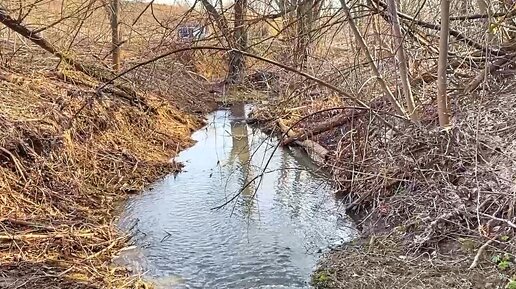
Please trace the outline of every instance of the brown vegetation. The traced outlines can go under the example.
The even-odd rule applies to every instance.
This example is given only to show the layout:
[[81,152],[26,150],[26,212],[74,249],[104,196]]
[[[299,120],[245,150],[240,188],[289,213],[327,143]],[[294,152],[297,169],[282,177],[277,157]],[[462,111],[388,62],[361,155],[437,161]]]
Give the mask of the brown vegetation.
[[[185,69],[174,71],[179,80],[163,83],[156,79],[151,85],[127,86],[128,79],[122,86],[109,86],[100,91],[96,89],[104,77],[110,77],[111,73],[92,59],[82,41],[80,49],[73,45],[74,52],[53,53],[62,50],[54,35],[49,33],[38,34],[49,46],[37,46],[38,39],[26,34],[31,41],[19,41],[19,36],[4,29],[2,33],[1,51],[3,66],[0,70],[0,238],[0,288],[137,288],[144,286],[141,280],[126,269],[111,265],[111,259],[127,243],[127,236],[117,230],[115,222],[117,208],[129,195],[139,192],[148,184],[170,173],[180,171],[180,165],[170,160],[179,152],[191,144],[190,133],[202,124],[198,114],[212,109],[214,100],[206,99],[203,91],[204,80],[191,77]],[[171,72],[157,66],[146,73],[167,75]],[[143,82],[138,74],[129,75],[132,83]],[[129,51],[125,50],[125,62],[130,61]],[[29,26],[28,30],[41,30],[40,26]],[[49,54],[45,50],[51,46],[56,48]],[[42,10],[51,15],[52,7]],[[96,43],[95,48],[102,48],[102,43]],[[13,25],[25,24],[14,20]],[[59,62],[60,69],[54,69]]]
[[83,283],[103,288],[110,287],[121,288],[135,283],[123,272],[109,266],[111,257],[125,244],[126,239],[113,225],[114,212],[120,202],[130,194],[140,191],[144,186],[168,173],[178,171],[181,166],[169,160],[180,150],[190,145],[190,133],[200,125],[199,119],[192,117],[177,109],[167,100],[147,94],[145,100],[155,111],[148,112],[122,99],[108,95],[97,95],[90,87],[78,84],[87,80],[84,75],[63,71],[63,75],[56,75],[50,72],[23,74],[2,70],[1,93],[0,180],[0,211],[2,230],[0,237],[2,286],[33,289],[36,283],[44,284],[44,288],[67,286],[62,284]]
[[[181,111],[205,111],[208,89],[228,101],[228,91],[241,93],[249,88],[260,89],[261,105],[254,115],[274,129],[278,125],[285,136],[284,143],[318,148],[327,169],[332,172],[348,209],[364,233],[363,240],[328,255],[314,279],[318,285],[343,288],[410,287],[502,288],[514,281],[515,224],[514,119],[514,7],[505,2],[479,3],[480,15],[474,7],[446,1],[340,1],[340,5],[330,1],[276,1],[269,3],[242,0],[226,6],[204,0],[192,7],[122,2],[118,23],[109,19],[103,1],[73,1],[64,6],[62,1],[17,5],[24,1],[9,1],[0,11],[0,21],[10,29],[2,30],[2,86],[4,90],[0,118],[3,131],[0,155],[2,174],[2,213],[5,232],[0,238],[7,281],[34,274],[44,282],[75,282],[87,278],[89,286],[126,286],[130,281],[106,278],[118,274],[107,266],[109,256],[125,243],[111,225],[113,204],[127,193],[139,191],[145,184],[178,167],[166,161],[187,144],[187,135],[199,122]],[[176,29],[184,23],[210,27],[211,34],[192,39],[179,39]],[[52,58],[34,45],[21,40],[20,34],[57,57]],[[35,269],[39,261],[55,271]]]

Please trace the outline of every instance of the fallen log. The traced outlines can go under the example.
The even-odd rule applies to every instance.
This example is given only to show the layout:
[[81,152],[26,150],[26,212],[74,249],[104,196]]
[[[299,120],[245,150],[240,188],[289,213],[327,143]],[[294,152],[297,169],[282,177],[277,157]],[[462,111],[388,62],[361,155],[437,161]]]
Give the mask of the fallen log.
[[316,125],[309,130],[305,130],[297,134],[293,134],[288,136],[282,143],[284,145],[288,145],[296,141],[304,141],[311,137],[315,136],[330,130],[336,127],[342,126],[350,121],[355,117],[363,115],[368,111],[363,110],[358,112],[352,111],[354,112],[339,115],[328,120],[322,122]]
[[[370,110],[365,110],[358,107],[349,107],[353,110],[350,113],[340,114],[328,120],[319,123],[311,127],[310,130],[305,130],[301,132],[292,134],[287,137],[282,143],[284,145],[288,145],[296,141],[303,141],[332,129],[343,125],[351,121],[353,118],[358,117],[370,112]],[[386,104],[384,102],[381,98],[373,99],[369,104],[370,109],[379,109]],[[355,110],[360,110],[358,112]]]
[[[301,141],[295,141],[294,143],[298,145],[304,149],[307,153],[316,163],[320,164],[324,164],[329,154],[328,150],[319,144],[313,141],[309,140],[305,140]],[[286,125],[284,123],[282,119],[278,119],[277,122],[278,126],[282,132],[287,134],[288,137],[293,137],[297,135],[296,132]]]

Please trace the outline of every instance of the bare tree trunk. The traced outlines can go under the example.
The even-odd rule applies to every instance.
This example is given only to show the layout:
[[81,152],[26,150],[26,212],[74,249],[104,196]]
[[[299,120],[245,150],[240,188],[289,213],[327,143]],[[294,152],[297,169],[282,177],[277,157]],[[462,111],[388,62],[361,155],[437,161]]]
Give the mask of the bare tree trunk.
[[403,108],[394,96],[390,89],[388,88],[387,84],[379,72],[377,67],[365,42],[362,36],[358,30],[351,14],[349,8],[344,0],[340,0],[343,9],[348,19],[349,25],[355,36],[356,40],[361,47],[363,49],[370,67],[378,81],[382,89],[386,95],[388,99],[394,107],[397,113],[403,116],[407,116]]
[[403,44],[403,38],[399,21],[397,5],[396,0],[388,0],[387,4],[391,15],[390,19],[392,24],[396,53],[398,60],[398,64],[401,83],[407,106],[409,116],[413,121],[417,121],[419,117],[416,111],[415,106],[414,100],[408,74],[408,66],[407,61],[405,55],[405,50]]
[[297,27],[296,48],[294,52],[294,61],[296,68],[303,70],[308,59],[308,52],[309,46],[311,39],[311,34],[313,19],[313,12],[315,1],[313,0],[305,0],[298,4],[297,11]]
[[110,0],[110,20],[111,24],[112,46],[112,55],[113,71],[120,71],[120,39],[119,20],[120,4],[120,0]]
[[439,123],[441,127],[448,127],[450,124],[450,114],[449,101],[447,93],[447,72],[448,53],[449,35],[449,18],[450,0],[441,0],[441,21],[440,40],[439,49],[438,72],[437,86],[438,86],[437,100]]
[[[247,0],[236,0],[234,8],[234,27],[233,38],[235,42],[235,46],[234,48],[241,51],[245,51],[247,46],[247,32],[245,22],[245,17],[247,5]],[[229,55],[229,71],[227,79],[227,83],[232,84],[238,84],[242,82],[244,77],[245,64],[245,60],[243,55],[236,51],[231,51]]]
[[[226,40],[230,47],[234,46],[233,40],[230,31],[227,19],[223,15],[218,13],[215,7],[207,0],[200,0],[207,11],[210,17],[212,17],[221,33],[222,33],[223,38]],[[220,41],[222,45],[222,38]]]

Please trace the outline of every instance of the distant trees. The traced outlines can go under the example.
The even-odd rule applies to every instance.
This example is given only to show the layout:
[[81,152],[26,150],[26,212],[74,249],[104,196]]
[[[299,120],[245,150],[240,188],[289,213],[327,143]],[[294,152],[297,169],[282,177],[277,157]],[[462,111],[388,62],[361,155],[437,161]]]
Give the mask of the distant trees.
[[[218,66],[205,75],[225,76],[224,84],[237,85],[244,83],[246,71],[252,65],[261,69],[262,65],[244,58],[249,53],[289,66],[300,75],[310,75],[329,84],[328,90],[343,91],[364,103],[363,107],[367,108],[368,101],[382,97],[390,103],[388,109],[400,116],[419,124],[429,103],[437,107],[439,126],[446,127],[450,126],[452,111],[449,98],[450,88],[470,92],[481,87],[491,73],[512,62],[516,55],[513,30],[516,11],[505,4],[478,0],[473,10],[471,3],[459,3],[452,8],[449,0],[377,0],[351,1],[341,0],[337,3],[329,0],[235,0],[231,2],[216,0],[200,0],[191,7],[177,7],[129,2],[123,2],[124,16],[121,21],[121,0],[75,0],[66,5],[54,0],[55,15],[46,22],[45,15],[34,15],[35,7],[43,4],[26,0],[6,0],[0,8],[0,22],[78,69],[83,69],[87,61],[107,61],[98,66],[109,66],[114,71],[121,70],[121,25],[129,31],[124,49],[131,52],[147,51],[150,57],[165,50],[181,48],[188,45],[204,45],[208,48],[221,48],[212,61]],[[314,83],[301,83],[298,88],[294,79],[282,79],[284,85],[276,90],[277,94],[289,99],[294,93],[315,101],[332,94],[323,91]],[[211,34],[188,43],[177,39],[177,28],[186,23],[201,27],[212,24]],[[105,6],[109,16],[97,27],[90,22],[97,23]],[[74,53],[86,47],[88,53]],[[145,24],[136,32],[139,21]],[[146,47],[132,50],[136,44]],[[128,41],[136,36],[138,41]],[[352,49],[357,43],[359,50]],[[435,90],[428,94],[428,88]]]
[[[361,91],[365,87],[374,86],[390,103],[392,108],[398,115],[419,123],[420,117],[421,97],[415,97],[414,87],[426,82],[435,82],[437,96],[434,100],[438,113],[440,127],[450,126],[451,112],[448,90],[449,56],[454,58],[453,65],[466,62],[460,60],[470,57],[472,52],[477,57],[483,57],[488,52],[487,62],[495,62],[499,57],[491,40],[485,46],[479,32],[472,33],[479,22],[489,22],[493,15],[502,16],[501,21],[510,20],[516,14],[510,11],[505,14],[487,9],[484,0],[478,0],[482,14],[477,14],[469,9],[470,5],[458,5],[460,13],[473,13],[468,15],[450,17],[450,0],[436,1],[422,1],[376,0],[351,2],[344,0],[340,0],[340,10],[333,2],[325,0],[272,0],[256,4],[249,0],[235,0],[234,5],[226,5],[217,12],[207,0],[200,0],[226,40],[223,44],[235,49],[228,54],[229,61],[227,83],[238,84],[242,82],[246,67],[244,58],[238,51],[248,51],[259,53],[255,43],[250,43],[247,34],[254,24],[261,22],[260,30],[267,24],[279,31],[277,35],[262,35],[271,41],[257,41],[269,45],[264,53],[274,52],[269,55],[279,56],[291,52],[288,57],[277,58],[301,71],[307,71],[310,61],[321,63],[325,61],[325,55],[336,55],[335,51],[340,48],[347,49],[340,46],[348,37],[343,27],[351,30],[355,42],[360,48],[351,56],[345,55],[360,63],[355,68],[356,72],[367,66],[369,77],[364,75],[357,85]],[[376,32],[376,44],[392,43],[392,48],[387,54],[385,47],[377,47],[370,40],[369,17],[380,21],[373,20]],[[454,29],[449,28],[453,21],[472,21],[467,25]],[[274,11],[270,14],[261,15],[252,7],[260,6],[265,11]],[[419,68],[424,61],[426,71],[410,70],[410,68]],[[442,17],[439,23],[431,22],[438,14]],[[232,19],[235,25],[228,25],[228,19]],[[399,8],[402,5],[407,10],[402,13]],[[319,39],[327,40],[313,45]],[[386,27],[391,28],[392,34],[386,31]],[[336,73],[342,73],[335,65]],[[482,33],[493,34],[489,30]],[[450,35],[455,41],[450,43]],[[440,4],[440,10],[434,9]],[[415,15],[406,12],[411,10]],[[330,58],[325,62],[333,62]]]

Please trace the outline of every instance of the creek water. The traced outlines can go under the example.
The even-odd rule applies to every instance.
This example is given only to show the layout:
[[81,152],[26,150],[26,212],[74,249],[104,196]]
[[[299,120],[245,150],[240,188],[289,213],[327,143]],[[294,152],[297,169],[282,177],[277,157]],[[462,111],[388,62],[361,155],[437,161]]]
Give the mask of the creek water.
[[[208,125],[193,134],[196,144],[178,155],[177,160],[185,164],[184,171],[176,175],[171,175],[156,183],[144,193],[131,199],[126,205],[120,219],[120,227],[133,232],[136,249],[126,251],[115,261],[143,272],[160,288],[309,288],[310,275],[320,255],[329,248],[350,240],[355,234],[352,224],[344,213],[344,208],[335,197],[331,183],[301,151],[277,146],[278,140],[248,126],[242,119],[243,110],[220,110],[208,115]],[[215,209],[232,199],[236,198],[221,208]]]

